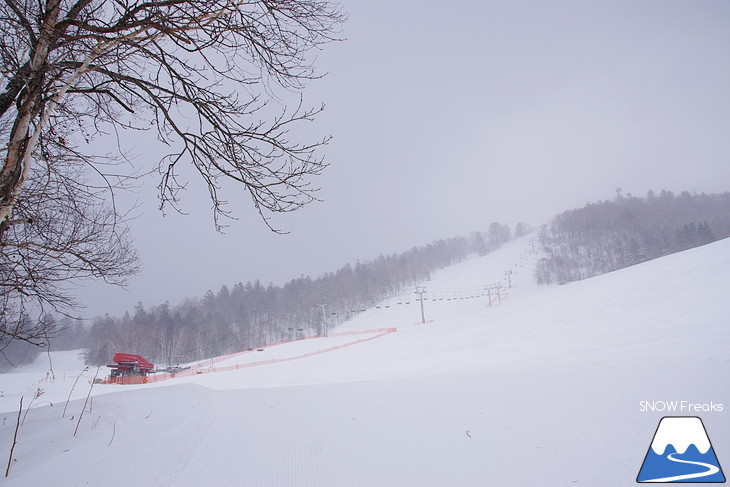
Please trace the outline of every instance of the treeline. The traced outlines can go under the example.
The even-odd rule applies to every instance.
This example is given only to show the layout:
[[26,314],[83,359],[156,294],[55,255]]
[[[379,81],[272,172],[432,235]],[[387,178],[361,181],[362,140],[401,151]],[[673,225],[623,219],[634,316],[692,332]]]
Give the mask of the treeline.
[[[261,346],[283,340],[323,334],[323,306],[328,328],[332,328],[384,299],[413,291],[415,284],[429,279],[432,272],[463,260],[471,253],[486,254],[511,239],[510,227],[494,222],[486,233],[474,232],[469,236],[442,240],[395,255],[382,256],[372,261],[350,264],[315,279],[303,276],[292,280],[282,286],[262,285],[259,281],[235,284],[232,288],[224,285],[216,292],[208,291],[202,299],[190,299],[176,306],[166,303],[146,309],[140,302],[132,314],[126,313],[122,318],[107,316],[95,320],[86,340],[87,363],[91,365],[106,365],[117,351],[139,354],[157,364],[178,364]],[[516,228],[516,235],[529,231],[524,224]]]
[[683,192],[677,196],[669,191],[662,191],[658,195],[650,191],[645,198],[617,195],[616,199],[590,204],[583,208],[564,212],[553,219],[551,223],[542,227],[538,239],[545,256],[536,266],[536,277],[539,284],[563,283],[587,278],[626,267],[669,254],[709,243],[730,236],[730,193],[716,194],[693,194]]

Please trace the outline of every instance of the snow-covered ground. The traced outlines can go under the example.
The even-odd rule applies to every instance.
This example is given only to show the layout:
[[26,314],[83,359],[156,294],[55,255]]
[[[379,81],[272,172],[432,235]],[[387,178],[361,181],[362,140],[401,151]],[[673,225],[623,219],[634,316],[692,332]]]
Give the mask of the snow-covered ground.
[[[372,336],[367,334],[309,340],[252,353],[299,357],[288,361],[137,386],[95,385],[77,433],[73,436],[95,368],[84,373],[62,418],[67,396],[83,364],[70,352],[52,354],[55,377],[47,376],[48,356],[14,373],[0,376],[1,448],[5,464],[12,440],[20,395],[26,406],[39,387],[43,390],[20,429],[8,486],[136,484],[162,486],[552,486],[571,485],[612,486],[633,484],[660,418],[667,415],[701,416],[721,465],[730,465],[730,396],[726,382],[730,371],[730,300],[730,239],[592,279],[563,286],[539,287],[532,283],[531,267],[536,258],[527,239],[520,239],[489,255],[443,270],[423,284],[428,292],[424,307],[427,323],[422,324],[416,295],[404,296],[362,313],[333,332],[398,327],[398,332],[319,354],[310,352]],[[672,412],[647,411],[645,402],[684,401],[700,406]],[[477,291],[500,279],[506,285],[500,301],[493,296],[493,307]],[[227,359],[226,365],[252,359],[251,353]],[[504,273],[512,269],[512,289],[507,287]]]

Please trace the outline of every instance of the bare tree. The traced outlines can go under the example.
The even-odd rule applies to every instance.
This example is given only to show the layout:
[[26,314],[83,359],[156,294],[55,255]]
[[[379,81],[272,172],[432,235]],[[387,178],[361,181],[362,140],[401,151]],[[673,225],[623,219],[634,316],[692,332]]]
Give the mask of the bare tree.
[[[274,231],[269,219],[272,213],[293,211],[317,198],[310,180],[327,166],[317,151],[328,139],[305,143],[290,140],[290,128],[313,118],[323,107],[308,109],[300,102],[275,110],[269,103],[277,85],[288,93],[300,93],[304,82],[317,76],[308,53],[335,38],[343,17],[338,7],[326,0],[5,0],[0,6],[0,83],[0,137],[4,158],[0,172],[0,343],[15,338],[37,343],[50,327],[35,329],[49,307],[56,311],[68,310],[75,304],[68,283],[78,278],[101,278],[120,285],[137,270],[137,259],[126,230],[124,214],[115,206],[115,191],[127,189],[138,175],[158,171],[160,206],[176,208],[185,182],[179,178],[181,166],[193,166],[209,190],[216,229],[222,227],[221,217],[231,216],[220,191],[228,180],[247,191],[264,222]],[[140,131],[151,131],[166,148],[167,154],[152,166],[135,167],[124,155],[124,141]],[[89,148],[93,138],[115,136],[120,148],[115,155],[95,153]]]

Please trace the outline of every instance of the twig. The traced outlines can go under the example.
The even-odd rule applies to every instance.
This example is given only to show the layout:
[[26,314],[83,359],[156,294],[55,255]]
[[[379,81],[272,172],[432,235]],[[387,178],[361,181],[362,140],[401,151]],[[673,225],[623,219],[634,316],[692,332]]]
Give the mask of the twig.
[[98,367],[92,382],[83,407],[78,420],[73,436],[76,437],[77,432],[87,404],[89,400],[90,395],[93,389],[94,384],[100,369],[100,367]]
[[39,387],[31,400],[31,401],[23,416],[21,423],[21,425],[24,424],[26,417],[33,405],[34,401],[42,395],[44,391]]
[[47,332],[44,332],[44,336],[46,340],[48,358],[50,370],[52,378],[53,379],[55,380],[55,373],[53,369],[53,365],[51,355],[51,346],[49,338],[48,340],[48,336]]
[[65,413],[69,402],[73,391],[76,385],[82,374],[88,370],[88,367],[85,367],[85,368],[77,377],[69,393],[64,409],[62,417],[65,417]]
[[115,426],[115,422],[113,422],[113,432],[112,436],[108,445],[111,446],[112,443],[115,436],[115,430],[116,430]]
[[9,458],[7,467],[5,477],[8,477],[10,471],[14,449],[17,443],[17,438],[18,432],[20,425],[20,421],[22,410],[23,401],[23,397],[21,395],[20,402],[20,406],[14,435],[13,442],[12,446],[11,446]]

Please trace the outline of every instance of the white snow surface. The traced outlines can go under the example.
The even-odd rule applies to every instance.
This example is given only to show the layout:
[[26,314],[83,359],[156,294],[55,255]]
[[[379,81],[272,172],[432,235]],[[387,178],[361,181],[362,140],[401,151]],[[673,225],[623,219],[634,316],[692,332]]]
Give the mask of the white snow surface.
[[[54,375],[48,372],[48,356],[16,372],[0,376],[1,453],[5,465],[15,429],[19,399],[27,406],[37,391],[42,389],[20,428],[10,475],[2,483],[9,486],[52,485],[87,486],[136,484],[158,486],[496,486],[633,485],[661,416],[683,413],[641,412],[640,401],[686,401],[693,404],[723,404],[724,411],[684,412],[689,416],[701,416],[721,464],[730,464],[730,396],[728,392],[730,329],[730,239],[565,286],[536,286],[531,272],[536,258],[527,237],[513,241],[495,253],[442,270],[427,281],[426,324],[422,324],[416,295],[365,311],[332,332],[398,327],[398,332],[317,355],[299,356],[372,335],[313,339],[226,359],[236,364],[257,357],[301,357],[287,361],[136,386],[96,385],[79,423],[95,368],[85,372],[65,405],[74,382],[84,366],[76,352],[52,353]],[[458,299],[487,284],[504,279],[505,270],[512,270],[512,288],[489,308],[486,297]]]

